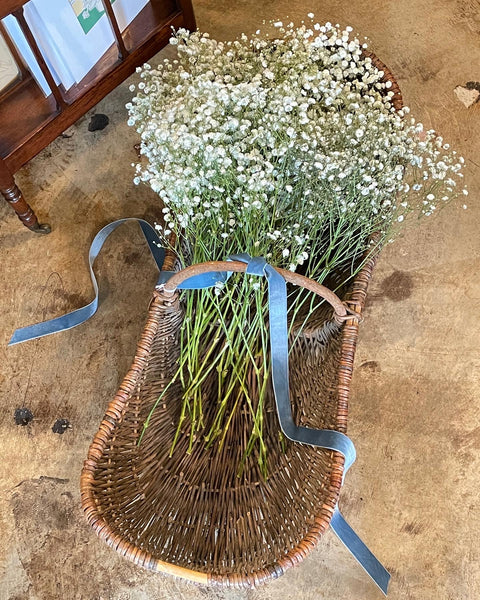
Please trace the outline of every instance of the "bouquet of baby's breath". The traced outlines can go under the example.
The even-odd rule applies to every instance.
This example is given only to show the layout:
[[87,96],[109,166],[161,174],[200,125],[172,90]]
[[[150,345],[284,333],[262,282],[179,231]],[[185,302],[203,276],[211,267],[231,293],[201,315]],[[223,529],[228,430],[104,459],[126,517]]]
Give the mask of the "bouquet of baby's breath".
[[[457,195],[463,160],[433,131],[425,131],[409,117],[407,108],[397,112],[392,105],[391,83],[382,81],[383,75],[362,52],[363,46],[348,27],[315,24],[310,14],[311,23],[295,28],[293,24],[271,23],[274,32],[226,43],[214,41],[206,33],[177,31],[169,42],[178,47],[178,59],[142,69],[137,94],[128,105],[130,122],[141,135],[141,151],[146,160],[136,167],[135,183],[147,182],[163,201],[164,226],[157,226],[166,244],[172,231],[177,237],[176,251],[183,264],[224,259],[233,253],[245,252],[266,258],[272,265],[302,272],[320,282],[332,271],[342,271],[346,279],[354,274],[367,250],[378,250],[410,212],[428,216]],[[264,401],[269,374],[266,299],[262,280],[235,275],[217,288],[185,293],[185,315],[177,376],[183,387],[183,403],[177,435],[189,434],[191,445],[201,439],[208,445],[221,440],[235,411],[247,407],[252,420],[247,456],[257,443],[259,460],[264,469],[266,452],[262,437]],[[289,298],[290,324],[299,313],[305,318],[316,306],[308,294],[296,292]],[[210,397],[213,377],[218,407],[214,422],[207,429],[203,420],[206,380]],[[255,398],[246,379],[255,377]]]

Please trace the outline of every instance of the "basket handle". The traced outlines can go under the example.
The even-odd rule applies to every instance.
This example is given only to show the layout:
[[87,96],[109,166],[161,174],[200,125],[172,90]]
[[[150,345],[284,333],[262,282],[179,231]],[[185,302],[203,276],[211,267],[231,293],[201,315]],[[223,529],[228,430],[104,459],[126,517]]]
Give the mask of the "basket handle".
[[[234,272],[243,273],[247,272],[248,266],[245,262],[235,260],[229,261],[209,261],[192,265],[185,268],[177,272],[169,278],[167,282],[162,285],[161,289],[165,295],[169,296],[174,294],[187,280],[193,277],[213,272]],[[336,294],[326,287],[307,277],[282,268],[272,267],[288,282],[303,287],[313,292],[324,299],[333,307],[335,315],[335,321],[341,323],[352,318],[357,319],[361,316],[349,308],[340,299]]]

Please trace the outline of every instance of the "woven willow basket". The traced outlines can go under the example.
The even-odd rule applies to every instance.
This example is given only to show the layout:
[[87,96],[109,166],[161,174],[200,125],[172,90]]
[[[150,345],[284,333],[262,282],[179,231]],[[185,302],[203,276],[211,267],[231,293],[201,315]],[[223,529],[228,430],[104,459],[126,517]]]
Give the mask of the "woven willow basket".
[[[172,297],[157,289],[154,293],[145,327],[131,368],[110,405],[89,450],[81,476],[82,503],[87,520],[102,539],[119,553],[143,567],[176,575],[199,583],[243,587],[251,587],[282,574],[290,567],[300,562],[314,547],[329,525],[341,489],[344,460],[341,453],[279,440],[280,429],[271,392],[267,404],[264,439],[268,449],[268,479],[261,475],[255,454],[248,459],[240,477],[237,469],[247,444],[251,425],[246,410],[237,410],[228,430],[221,451],[216,446],[206,451],[201,443],[195,444],[191,453],[187,454],[188,436],[181,436],[173,454],[169,456],[180,413],[181,390],[172,384],[155,411],[141,443],[137,443],[146,417],[176,371],[179,354],[179,336],[183,313],[177,292]],[[339,326],[332,317],[332,309],[324,302],[290,351],[290,396],[296,424],[322,429],[331,429],[346,433],[349,395],[358,330],[358,319],[349,319]],[[348,288],[338,291],[342,301],[361,316],[374,263],[372,259],[367,262]],[[392,83],[395,107],[401,108],[401,97],[395,81],[385,66],[372,56],[375,63]],[[215,414],[216,390],[205,415],[207,429]],[[172,270],[173,258],[169,255],[165,269]]]

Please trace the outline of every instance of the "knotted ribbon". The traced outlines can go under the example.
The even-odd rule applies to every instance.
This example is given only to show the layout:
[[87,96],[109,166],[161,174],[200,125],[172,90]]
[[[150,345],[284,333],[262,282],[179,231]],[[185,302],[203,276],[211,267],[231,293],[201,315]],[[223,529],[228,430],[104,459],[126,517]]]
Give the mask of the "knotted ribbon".
[[[268,285],[268,299],[272,372],[272,380],[277,411],[281,429],[289,440],[338,452],[345,458],[343,478],[355,460],[356,454],[353,442],[343,433],[332,430],[320,430],[296,425],[293,419],[289,393],[287,304],[286,280],[261,257],[251,257],[247,254],[230,255],[229,260],[241,261],[247,264],[246,274],[267,278]],[[93,264],[109,234],[123,223],[133,221],[139,224],[160,272],[160,276],[157,285],[164,285],[175,272],[162,271],[165,252],[153,227],[143,219],[128,218],[115,221],[101,229],[92,242],[89,253],[89,264],[95,299],[87,305],[57,318],[16,330],[8,345],[15,344],[72,328],[88,320],[98,309],[98,286],[93,269]],[[388,572],[348,524],[340,512],[337,504],[333,513],[330,524],[334,532],[353,555],[380,589],[386,595],[390,576]],[[226,281],[231,273],[227,272],[211,272],[190,277],[178,286],[178,289],[197,289],[211,287]]]

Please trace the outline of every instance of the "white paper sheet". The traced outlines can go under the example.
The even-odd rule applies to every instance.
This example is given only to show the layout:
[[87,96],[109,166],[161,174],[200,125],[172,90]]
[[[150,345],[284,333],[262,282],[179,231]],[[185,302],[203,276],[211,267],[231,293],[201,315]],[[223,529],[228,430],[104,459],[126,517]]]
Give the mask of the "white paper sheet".
[[32,1],[25,6],[24,12],[25,18],[31,31],[32,32],[50,71],[57,75],[56,83],[62,83],[66,90],[74,85],[76,81],[68,65],[63,58],[61,49],[57,45],[56,39],[50,35],[50,32],[43,19],[38,12],[35,4]]
[[[12,15],[7,15],[2,21],[10,37],[14,43],[19,53],[22,57],[28,69],[45,95],[46,96],[51,95],[51,90],[38,64],[32,51],[29,46],[25,37],[23,34],[17,21]],[[53,69],[48,65],[57,84],[59,80]]]
[[25,16],[27,21],[40,45],[41,40],[42,52],[49,60],[66,89],[81,81],[95,65],[114,42],[114,37],[105,14],[89,32],[85,34],[68,0],[31,0],[25,7]]
[[[85,33],[69,0],[32,0],[24,6],[25,18],[35,38],[49,69],[57,84],[61,82],[66,90],[81,81],[115,42],[115,39],[105,12],[89,31]],[[20,53],[23,57],[35,78],[46,95],[50,93],[48,85],[14,17],[10,16],[4,19],[5,24]],[[115,0],[113,8],[120,29],[122,32],[149,2],[149,0]]]
[[115,0],[113,6],[114,12],[121,32],[123,32],[131,22],[149,2],[149,0]]

